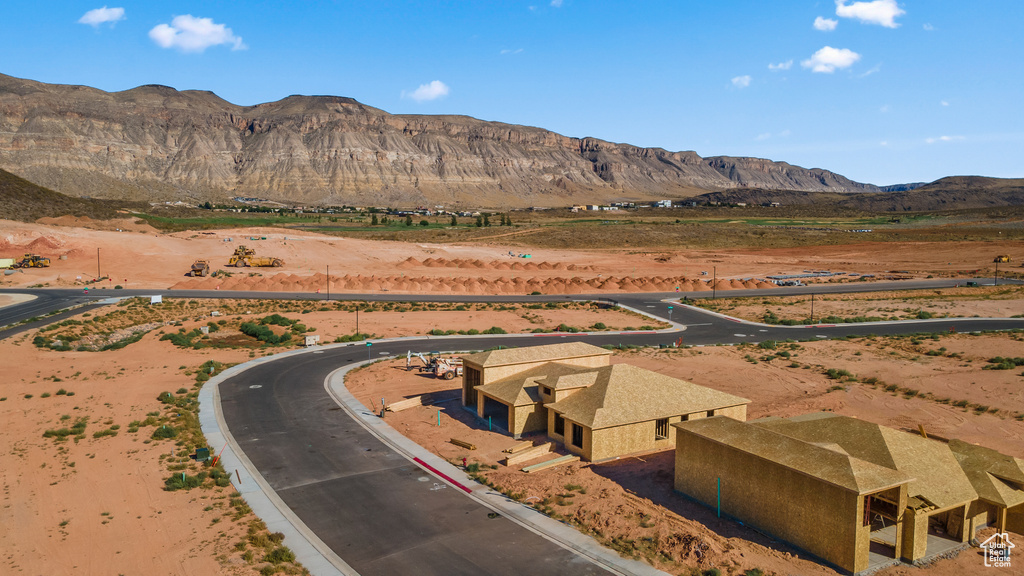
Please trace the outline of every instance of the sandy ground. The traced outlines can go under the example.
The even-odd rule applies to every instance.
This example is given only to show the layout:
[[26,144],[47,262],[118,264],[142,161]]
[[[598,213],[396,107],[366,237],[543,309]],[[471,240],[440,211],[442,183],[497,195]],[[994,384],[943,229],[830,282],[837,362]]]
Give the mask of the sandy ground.
[[24,294],[0,294],[0,308],[33,300],[37,297],[36,296]]
[[[1024,315],[1024,286],[1014,285],[990,286],[911,291],[876,292],[864,294],[818,295],[814,299],[814,318],[819,319],[832,315],[845,318],[862,316],[895,319],[915,318],[922,311],[936,317],[978,317],[1003,318]],[[701,305],[728,315],[755,321],[762,321],[767,310],[781,319],[804,320],[810,317],[811,296],[790,296],[782,298],[768,297],[720,299],[714,302],[704,301]]]
[[[982,444],[1018,457],[1024,456],[1024,423],[1015,419],[1024,412],[1024,394],[1019,370],[998,371],[981,369],[991,355],[1018,355],[1024,345],[1019,335],[955,335],[914,344],[904,340],[799,343],[789,357],[751,363],[745,356],[762,356],[767,352],[750,346],[618,352],[612,363],[626,362],[752,399],[748,417],[788,416],[817,411],[832,411],[900,429],[915,430],[921,423],[930,434]],[[502,450],[518,443],[503,434],[492,432],[459,405],[457,385],[405,370],[404,361],[379,363],[349,375],[345,385],[368,406],[384,397],[388,403],[430,392],[438,404],[386,414],[389,424],[423,446],[459,465],[463,459],[499,468],[484,473],[491,481],[531,504],[547,497],[553,510],[568,521],[598,529],[597,538],[628,540],[642,547],[643,538],[656,538],[660,548],[679,565],[655,561],[660,568],[678,571],[681,565],[743,570],[758,568],[777,574],[835,574],[829,569],[802,557],[801,553],[754,531],[716,518],[712,512],[675,494],[672,489],[674,457],[671,450],[592,465],[579,463],[530,475],[501,466]],[[983,563],[974,548],[923,569],[893,568],[880,574],[957,575],[979,571]],[[822,373],[828,368],[846,369],[862,381],[844,383],[844,390],[829,390],[838,384]],[[478,445],[470,452],[448,443],[452,436]],[[926,356],[925,351],[946,348],[943,356]],[[961,398],[972,403],[960,409],[951,404]],[[885,385],[896,382],[901,390],[886,392]],[[862,383],[871,376],[882,380],[877,385]],[[913,398],[902,392],[908,389],[916,391]],[[979,411],[977,405],[999,409]]]
[[[226,491],[163,492],[169,443],[146,443],[148,433],[127,433],[126,424],[162,407],[156,395],[193,384],[185,372],[210,359],[232,363],[273,352],[232,349],[181,350],[159,340],[156,330],[122,350],[95,353],[41,350],[30,344],[35,332],[0,342],[0,356],[8,360],[0,384],[0,444],[3,497],[0,518],[4,573],[256,573],[233,548],[246,529],[223,515]],[[329,265],[332,291],[503,293],[694,289],[717,272],[720,290],[758,284],[744,279],[816,269],[883,275],[954,274],[990,265],[993,249],[987,243],[867,244],[753,252],[743,250],[658,252],[535,250],[530,259],[510,257],[507,249],[491,246],[417,244],[365,241],[278,230],[163,234],[128,220],[102,225],[62,217],[41,225],[0,221],[0,258],[35,253],[54,259],[51,268],[22,270],[0,277],[0,286],[77,286],[96,278],[98,264],[106,287],[208,287],[311,292],[325,289]],[[732,348],[626,353],[616,358],[751,398],[751,417],[828,409],[907,429],[922,423],[933,433],[977,442],[1024,457],[1024,424],[1013,418],[1024,411],[1019,372],[980,370],[990,355],[1021,356],[1021,342],[1009,336],[957,336],[918,345],[839,342],[802,344],[790,360],[747,362],[744,355],[762,356],[768,351]],[[654,526],[673,556],[688,565],[759,567],[781,574],[831,573],[760,535],[714,518],[705,509],[682,502],[671,491],[671,457],[656,454],[595,466],[576,465],[536,475],[526,482],[515,472],[501,469],[487,473],[498,483],[539,498],[574,482],[588,488],[569,505],[553,504],[562,516],[592,523],[594,512],[603,511],[609,523],[604,529],[637,541],[646,525]],[[360,313],[359,331],[386,337],[499,326],[510,332],[552,328],[562,323],[582,328],[601,321],[613,329],[652,323],[621,311],[473,309],[462,312],[384,311]],[[495,461],[510,439],[478,429],[455,402],[442,404],[442,427],[436,428],[437,408],[420,408],[390,415],[390,423],[438,453],[455,459],[465,455],[446,442],[456,432],[472,436],[482,448],[471,455],[483,462]],[[287,261],[282,269],[236,270],[222,279],[184,277],[194,259],[205,258],[219,270],[239,243]],[[303,312],[296,304],[198,302],[182,313],[186,330],[206,322],[205,313],[220,308],[231,325],[272,311],[274,305],[292,317]],[[380,363],[385,382],[354,388],[364,398],[396,398],[451,386]],[[354,313],[334,310],[299,315],[325,341],[356,331]],[[845,391],[827,391],[836,384],[820,373],[830,367],[847,369],[863,379],[871,375],[904,387],[895,392],[859,383],[844,383]],[[84,440],[57,444],[42,437],[44,430],[64,425],[62,416],[91,418]],[[928,574],[971,574],[981,564],[972,551],[928,569]],[[111,425],[122,426],[117,436],[93,438],[92,433]],[[974,313],[1014,311],[982,306]],[[963,409],[952,405],[959,399],[972,403]],[[924,351],[945,347],[938,357]],[[61,387],[76,395],[56,395]]]
[[[0,454],[4,454],[0,470],[3,498],[0,508],[0,547],[4,549],[1,574],[101,573],[106,574],[255,574],[257,569],[244,563],[233,545],[244,537],[248,517],[236,522],[225,516],[224,502],[231,489],[164,492],[163,481],[170,475],[162,459],[171,454],[173,443],[148,441],[151,429],[129,434],[127,424],[163,407],[156,397],[162,392],[191,386],[194,379],[184,373],[209,360],[240,363],[251,358],[248,349],[183,350],[159,339],[159,328],[124,349],[104,352],[60,352],[33,347],[34,332],[0,341],[0,357],[8,359],[0,385]],[[638,325],[643,321],[635,314],[612,310],[522,310],[515,311],[469,310],[462,312],[362,312],[359,330],[385,336],[416,334],[434,328],[485,329],[497,324],[518,332],[567,324],[582,326],[604,321],[609,327]],[[177,312],[186,331],[212,320],[227,320],[229,326],[271,312],[262,302],[197,300]],[[284,311],[285,316],[300,318],[326,341],[354,331],[354,313],[338,311],[301,313]],[[65,427],[82,415],[90,418],[85,439],[58,443],[42,436],[47,429]],[[94,439],[93,433],[115,424],[121,427],[117,436]],[[116,318],[117,306],[92,310],[92,318]],[[213,339],[239,334],[226,328],[212,335]],[[259,355],[280,351],[281,347],[252,353]],[[212,310],[223,311],[220,317],[206,316]],[[61,387],[74,395],[56,394]]]
[[[14,257],[29,252],[52,258],[51,268],[24,270],[2,278],[1,286],[74,286],[104,276],[101,286],[139,288],[205,288],[316,292],[327,290],[329,266],[332,292],[390,291],[404,293],[512,294],[623,291],[685,291],[707,289],[717,270],[717,290],[768,287],[761,279],[772,274],[791,274],[824,269],[845,273],[923,277],[927,274],[956,275],[991,266],[993,247],[985,243],[892,244],[881,243],[769,250],[757,253],[745,250],[644,252],[619,250],[570,251],[533,250],[529,259],[516,257],[521,251],[492,246],[425,244],[360,240],[278,229],[239,229],[227,231],[162,234],[147,226],[122,222],[109,231],[82,227],[73,217],[48,220],[65,226],[0,221],[0,257]],[[226,267],[229,256],[239,244],[254,248],[258,255],[282,258],[286,264],[280,268],[238,269]],[[208,259],[213,270],[225,269],[231,277],[192,278],[185,276],[195,259]],[[1019,252],[1024,245],[1004,245],[999,250]]]
[[[208,358],[206,354],[180,351],[151,336],[121,351],[99,353],[46,351],[20,338],[0,341],[0,356],[18,361],[6,363],[0,391],[0,418],[3,422],[0,447],[4,463],[0,470],[3,498],[0,514],[0,540],[3,544],[3,574],[203,574],[224,573],[255,574],[255,570],[232,570],[235,561],[218,561],[245,532],[245,525],[218,521],[223,509],[203,510],[233,490],[178,492],[163,492],[163,481],[169,474],[160,462],[161,454],[170,454],[174,444],[148,441],[150,431],[126,432],[129,421],[145,419],[148,412],[162,409],[156,395],[192,385],[179,366],[196,367]],[[85,440],[58,442],[42,437],[45,430],[69,425],[61,417],[89,417]],[[93,438],[92,434],[113,425],[122,426],[118,436]],[[218,359],[242,361],[244,353],[220,351]],[[63,387],[74,396],[55,394]]]

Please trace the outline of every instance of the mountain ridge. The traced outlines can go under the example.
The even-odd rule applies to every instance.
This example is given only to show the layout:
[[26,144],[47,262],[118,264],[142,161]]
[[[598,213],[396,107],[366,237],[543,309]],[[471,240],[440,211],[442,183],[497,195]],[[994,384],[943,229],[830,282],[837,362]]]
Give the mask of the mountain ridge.
[[756,158],[718,156],[703,158],[695,152],[640,147],[589,137],[568,137],[542,128],[479,120],[468,116],[392,114],[346,97],[292,95],[277,101],[247,106],[235,105],[206,90],[180,90],[154,83],[114,93],[85,86],[49,84],[0,75],[0,166],[36,183],[68,195],[153,201],[177,199],[222,201],[232,196],[250,196],[294,203],[379,205],[442,204],[494,208],[689,197],[709,191],[752,188],[822,192],[880,192],[877,186],[855,182],[831,171]]

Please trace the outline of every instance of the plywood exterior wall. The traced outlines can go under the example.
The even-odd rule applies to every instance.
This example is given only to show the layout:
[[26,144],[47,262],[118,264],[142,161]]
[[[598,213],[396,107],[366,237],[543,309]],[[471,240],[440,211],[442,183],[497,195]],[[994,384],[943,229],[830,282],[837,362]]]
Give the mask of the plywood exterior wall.
[[516,438],[528,433],[546,430],[547,422],[547,414],[548,410],[540,404],[516,407],[511,411],[512,417],[510,421],[510,428],[509,432]]
[[675,470],[675,489],[711,507],[716,507],[718,499],[717,482],[722,479],[722,512],[791,543],[845,570],[856,573],[867,568],[870,533],[870,527],[863,526],[864,498],[857,493],[798,472],[785,466],[681,430],[678,434]]

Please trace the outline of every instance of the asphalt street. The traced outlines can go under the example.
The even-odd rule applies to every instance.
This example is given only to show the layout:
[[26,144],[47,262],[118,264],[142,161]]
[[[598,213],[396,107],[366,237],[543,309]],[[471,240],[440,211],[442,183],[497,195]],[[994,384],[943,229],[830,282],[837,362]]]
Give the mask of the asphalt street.
[[[708,345],[771,340],[800,340],[873,334],[1024,329],[1024,319],[989,319],[967,318],[846,325],[822,325],[802,327],[771,326],[737,321],[670,300],[684,296],[707,297],[709,292],[575,295],[569,298],[608,300],[682,325],[680,331],[603,334],[548,334],[527,336],[429,337],[327,349],[260,364],[220,383],[223,418],[242,451],[290,509],[343,560],[364,576],[399,574],[605,574],[604,568],[501,516],[491,517],[491,510],[451,487],[439,489],[437,479],[377,439],[336,404],[323,385],[329,374],[343,366],[371,359],[414,352],[477,350],[497,346],[522,346],[581,340],[597,345],[671,345],[681,337],[685,345]],[[37,300],[0,309],[0,325],[107,298],[156,295],[195,298],[326,298],[321,294],[124,290],[93,290],[87,295],[79,290],[3,290],[38,295]],[[493,296],[349,295],[346,300],[450,301],[565,301],[565,296]],[[858,291],[941,287],[950,281],[909,282],[813,286],[815,294]],[[728,291],[727,296],[807,293],[799,287],[778,290]],[[445,409],[461,410],[457,403]]]

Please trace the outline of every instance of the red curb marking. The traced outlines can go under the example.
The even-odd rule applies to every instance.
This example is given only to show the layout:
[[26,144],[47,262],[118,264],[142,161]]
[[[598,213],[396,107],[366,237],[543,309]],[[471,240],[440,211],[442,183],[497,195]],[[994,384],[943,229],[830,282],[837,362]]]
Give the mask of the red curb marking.
[[472,490],[456,481],[455,480],[426,463],[417,457],[412,459],[421,466],[427,469],[447,481],[451,484],[459,488],[468,494],[472,494]]

